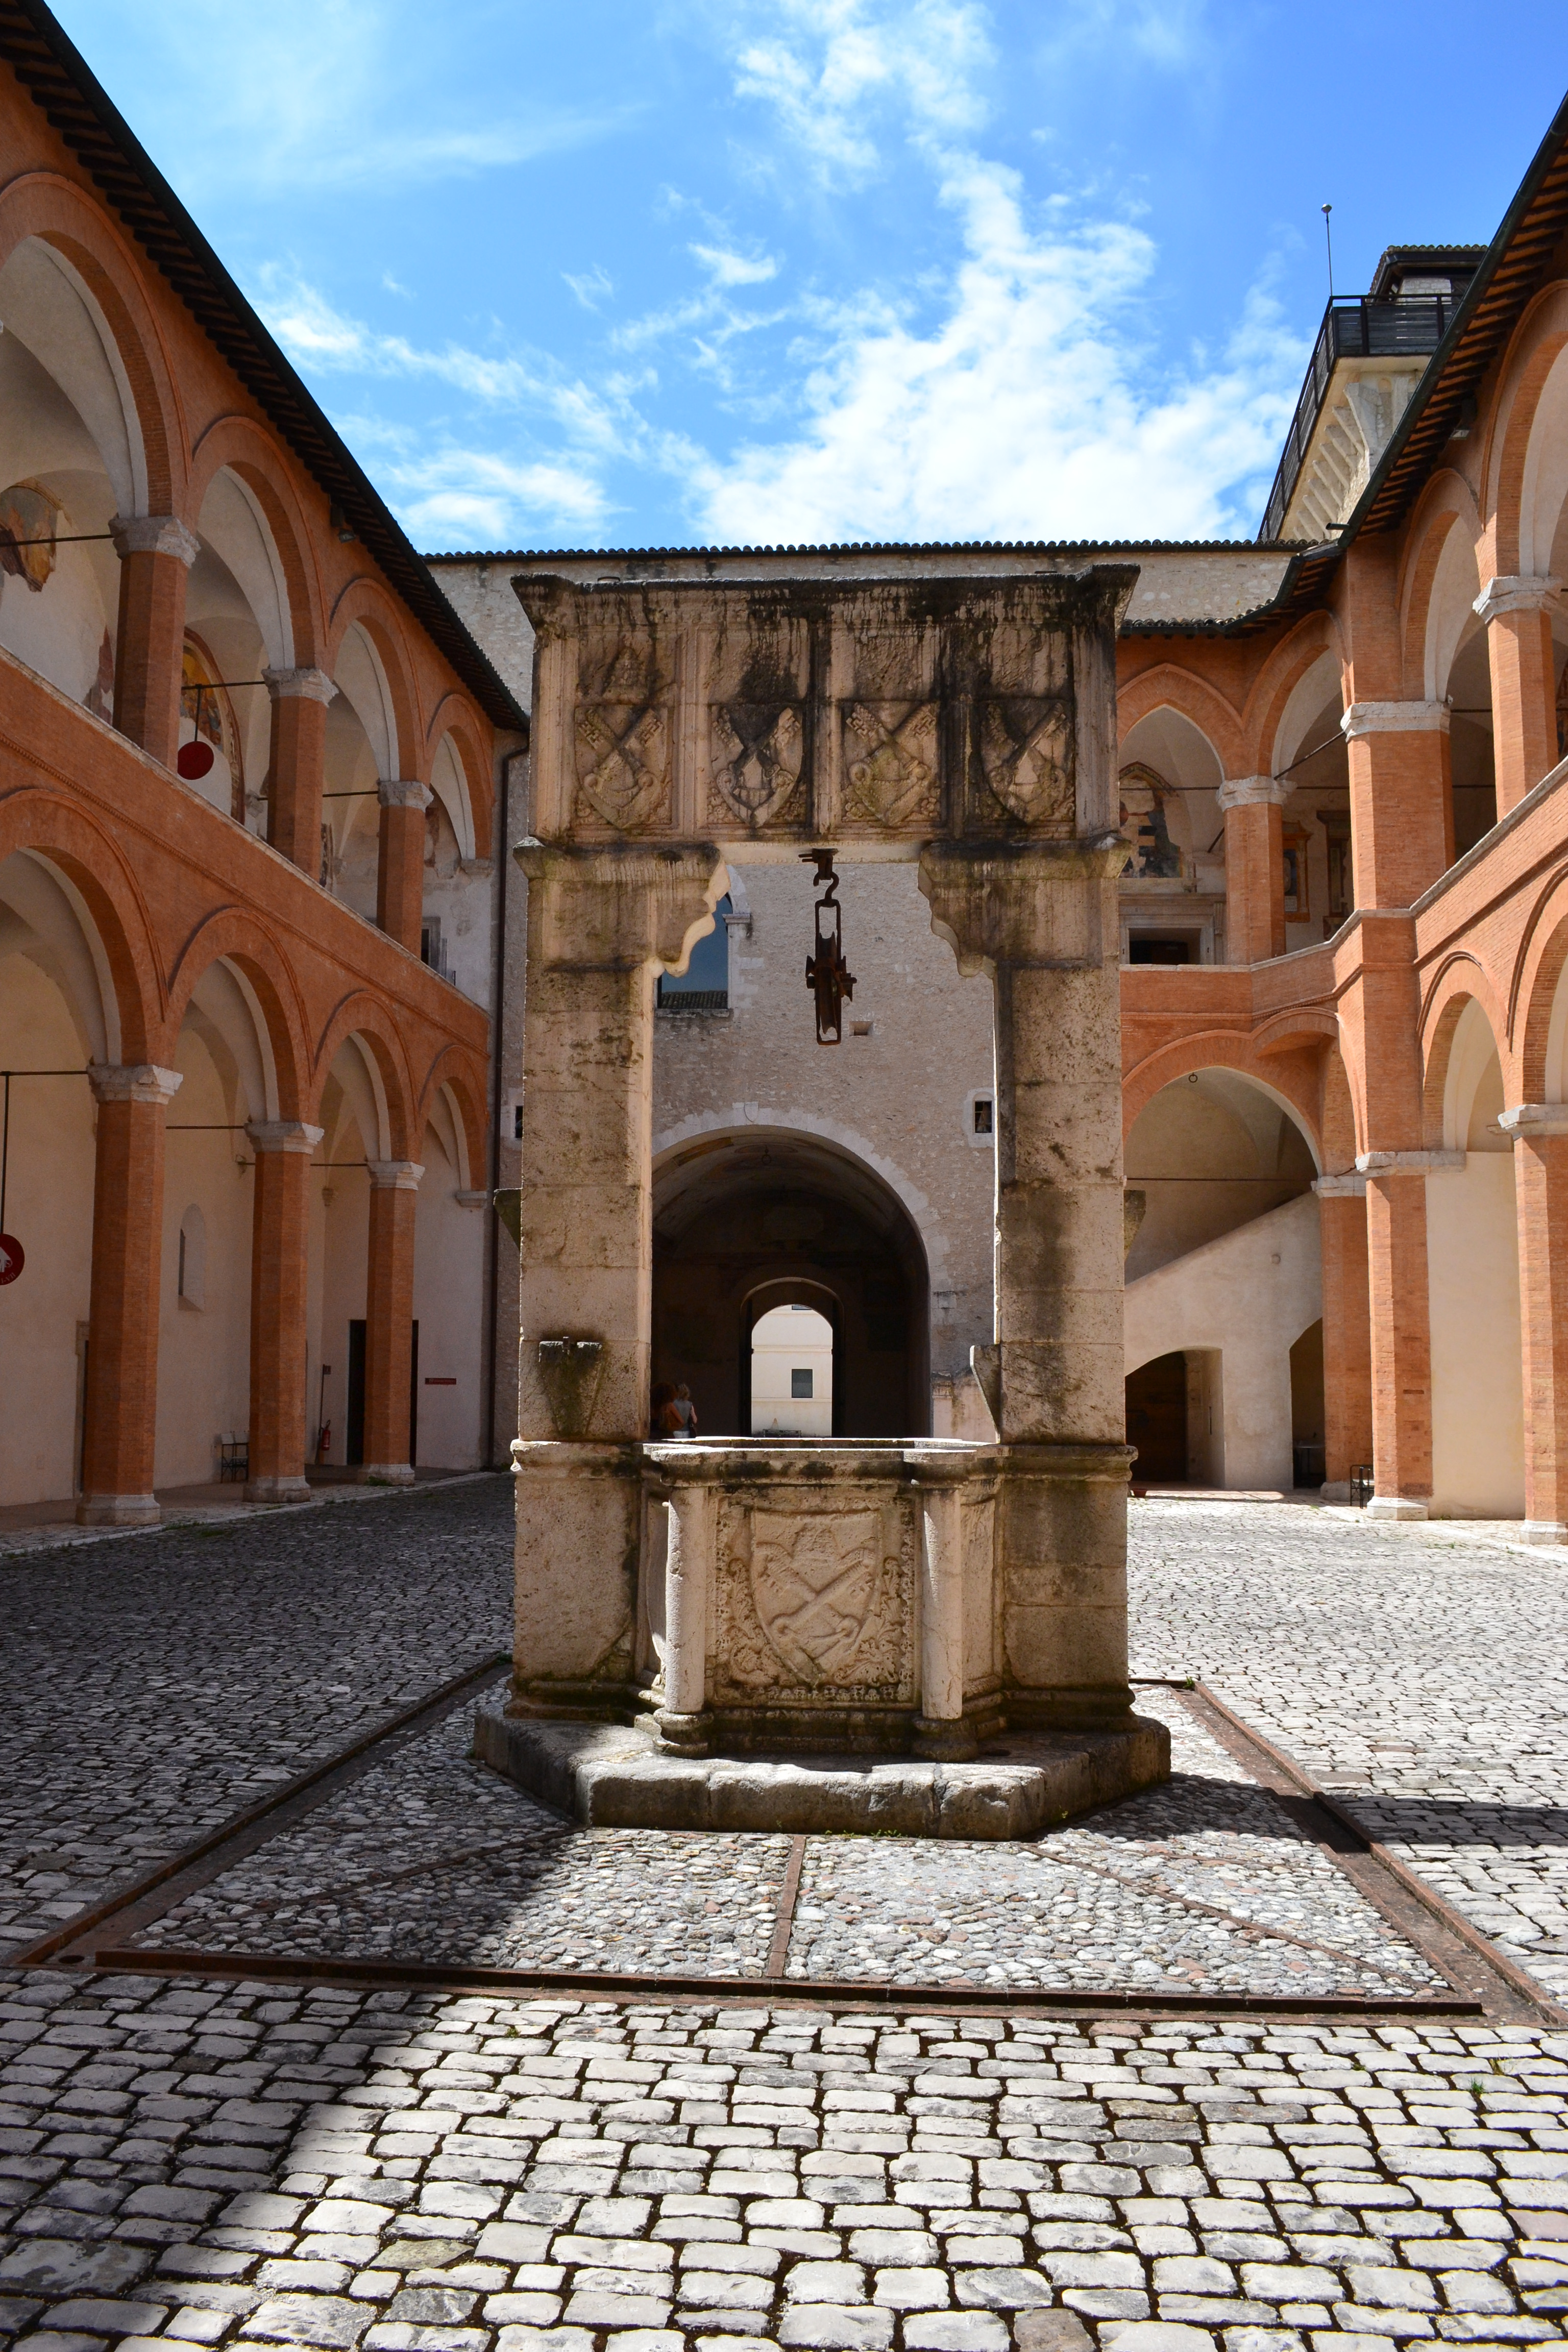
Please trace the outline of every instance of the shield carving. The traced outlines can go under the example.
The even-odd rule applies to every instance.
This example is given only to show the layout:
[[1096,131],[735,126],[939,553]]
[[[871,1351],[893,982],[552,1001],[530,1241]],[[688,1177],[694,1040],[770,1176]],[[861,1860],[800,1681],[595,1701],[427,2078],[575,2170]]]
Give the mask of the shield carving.
[[730,811],[748,824],[763,824],[779,815],[799,780],[803,755],[803,727],[797,706],[729,704],[711,707],[712,732],[715,754],[711,778],[718,793]]
[[1059,825],[1070,830],[1075,814],[1071,740],[1066,706],[1058,699],[1029,697],[988,699],[981,708],[979,730],[981,760],[988,787],[1004,808],[1026,824]]
[[636,829],[663,813],[669,783],[669,732],[667,710],[660,704],[626,704],[603,701],[580,706],[576,715],[576,762],[579,794],[604,821],[620,832]]
[[938,707],[933,703],[881,703],[862,701],[845,704],[844,715],[847,801],[854,815],[888,826],[902,824],[917,815],[934,814],[937,802]]
[[752,1521],[751,1578],[753,1604],[770,1644],[794,1674],[808,1685],[844,1677],[875,1613],[882,1571],[880,1513],[868,1509],[827,1516],[755,1512]]

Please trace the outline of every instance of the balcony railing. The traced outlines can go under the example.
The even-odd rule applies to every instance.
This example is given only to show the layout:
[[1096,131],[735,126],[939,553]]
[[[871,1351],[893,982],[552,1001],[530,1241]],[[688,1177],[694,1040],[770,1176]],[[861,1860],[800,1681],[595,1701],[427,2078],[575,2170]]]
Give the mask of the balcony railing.
[[1437,351],[1462,299],[1456,295],[1415,296],[1379,300],[1367,298],[1331,300],[1327,308],[1289,432],[1258,537],[1266,541],[1279,537],[1337,364],[1341,359],[1426,357]]

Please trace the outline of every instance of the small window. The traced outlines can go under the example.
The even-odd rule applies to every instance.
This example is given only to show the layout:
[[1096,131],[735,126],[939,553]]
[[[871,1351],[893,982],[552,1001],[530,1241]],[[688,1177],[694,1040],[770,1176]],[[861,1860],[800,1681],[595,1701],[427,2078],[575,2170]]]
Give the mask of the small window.
[[812,1399],[814,1391],[813,1385],[814,1375],[811,1368],[794,1368],[791,1372],[791,1399]]
[[977,1135],[990,1136],[994,1131],[994,1101],[988,1097],[976,1097],[973,1107],[973,1132]]
[[514,1107],[513,1122],[513,1139],[520,1142],[523,1139],[523,1106],[520,1103]]
[[1162,938],[1134,933],[1130,937],[1128,961],[1132,965],[1180,966],[1193,962],[1192,941],[1184,938]]

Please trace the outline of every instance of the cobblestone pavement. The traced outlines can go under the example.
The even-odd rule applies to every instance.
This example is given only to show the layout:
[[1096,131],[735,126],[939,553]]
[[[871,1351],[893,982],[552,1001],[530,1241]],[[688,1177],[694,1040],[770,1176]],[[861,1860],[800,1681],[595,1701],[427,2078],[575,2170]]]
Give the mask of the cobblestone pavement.
[[5,1624],[0,1735],[0,1952],[16,1949],[337,1750],[481,1656],[510,1646],[510,1481],[500,1477],[239,1521],[226,1528],[156,1531],[0,1562],[0,1611]]
[[1568,1992],[1568,1566],[1423,1526],[1394,1527],[1290,1507],[1148,1498],[1131,1507],[1134,1672],[1196,1675],[1344,1803],[1352,1815],[1560,1999]]
[[[1176,1773],[1170,1784],[1034,1844],[997,1845],[848,1836],[808,1838],[788,1970],[792,1979],[1105,1987],[1257,1993],[1426,1992],[1447,1989],[1337,1868],[1196,1725],[1171,1693],[1143,1695],[1172,1727]],[[162,1948],[479,1961],[482,1964],[759,1976],[764,1970],[790,1845],[788,1838],[573,1829],[468,1758],[466,1709],[166,1914],[134,1940]]]
[[1426,2339],[1474,2347],[1558,2340],[1568,2305],[1568,2037],[1523,2029],[1099,2024],[803,2010],[410,1996],[29,1974],[0,2003],[10,2234],[0,2264],[0,2322],[38,2352],[157,2344],[353,2347],[374,2352],[742,2352],[767,2345],[827,2352],[1385,2352]]

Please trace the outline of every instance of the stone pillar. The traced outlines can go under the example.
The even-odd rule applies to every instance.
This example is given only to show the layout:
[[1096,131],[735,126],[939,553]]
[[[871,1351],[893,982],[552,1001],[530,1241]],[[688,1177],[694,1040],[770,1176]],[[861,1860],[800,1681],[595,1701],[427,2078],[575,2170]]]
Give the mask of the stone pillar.
[[1558,603],[1562,583],[1554,578],[1512,576],[1489,579],[1473,607],[1487,627],[1491,691],[1497,816],[1500,819],[1558,763],[1555,669],[1551,617]]
[[672,1488],[668,1503],[668,1538],[665,1556],[665,1698],[658,1718],[662,1740],[689,1753],[705,1750],[709,1620],[717,1511],[717,1490],[705,1484],[679,1484]]
[[1257,775],[1222,782],[1217,797],[1225,817],[1226,958],[1232,964],[1252,964],[1286,952],[1281,810],[1290,790],[1289,781]]
[[1354,1172],[1321,1177],[1312,1187],[1319,1197],[1324,1344],[1325,1475],[1322,1497],[1325,1502],[1349,1503],[1351,1470],[1373,1459],[1366,1197],[1367,1178]]
[[[639,1444],[647,1436],[652,1276],[651,1191],[653,994],[658,967],[679,962],[726,886],[722,859],[713,847],[571,846],[527,841],[515,853],[529,880],[522,1066],[525,1092],[520,1179],[521,1326],[516,1675],[511,1707],[521,1713],[615,1708],[630,1689],[641,1511]],[[556,1480],[563,1458],[571,1465],[571,1510],[563,1512]]]
[[367,1482],[407,1484],[415,1479],[410,1450],[411,1349],[416,1198],[423,1165],[399,1160],[367,1160],[371,1181],[366,1305],[364,1434],[364,1460],[358,1475]]
[[314,879],[320,875],[327,707],[338,690],[322,671],[308,667],[264,671],[271,700],[268,786],[268,842]]
[[995,1345],[974,1355],[1004,1449],[997,1548],[1005,1659],[1005,1704],[1010,1722],[1110,1727],[1128,1710],[1125,1581],[1126,1484],[1130,1456],[1124,1442],[1123,1257],[1117,876],[1125,845],[1068,840],[1015,845],[929,845],[921,857],[921,887],[931,907],[933,928],[954,946],[962,972],[992,974],[995,1005],[996,1159]]
[[121,563],[114,698],[114,725],[165,766],[173,767],[178,749],[187,574],[201,544],[194,532],[174,516],[125,518],[115,516],[109,526]]
[[1358,1157],[1357,1169],[1368,1178],[1366,1200],[1370,1339],[1375,1493],[1367,1508],[1373,1517],[1419,1519],[1428,1516],[1433,1486],[1430,1339],[1426,1177],[1436,1169],[1463,1164],[1463,1154],[1435,1150],[1373,1151]]
[[1520,1263],[1526,1485],[1524,1538],[1534,1542],[1568,1543],[1568,1104],[1526,1104],[1503,1111],[1500,1124],[1513,1137]]
[[921,1713],[912,1743],[917,1753],[934,1758],[957,1759],[974,1756],[978,1745],[973,1731],[963,1724],[964,1673],[964,1576],[963,1509],[960,1485],[942,1476],[941,1465],[916,1455],[915,1500],[920,1535],[921,1604]]
[[98,1107],[82,1486],[76,1518],[88,1526],[156,1525],[161,1514],[153,1490],[163,1244],[163,1192],[165,1109],[183,1081],[180,1073],[152,1065],[91,1066],[89,1075]]
[[1357,908],[1408,907],[1440,877],[1454,860],[1454,839],[1448,709],[1437,702],[1356,701],[1344,712],[1341,724],[1348,747],[1354,900]]
[[311,1492],[305,1478],[307,1259],[311,1156],[324,1130],[298,1121],[252,1121],[246,1130],[256,1150],[250,1305],[248,1500],[271,1503],[309,1501]]
[[377,786],[381,810],[377,887],[377,923],[388,935],[417,955],[420,950],[425,840],[425,813],[433,796],[429,787],[417,782],[381,780]]

